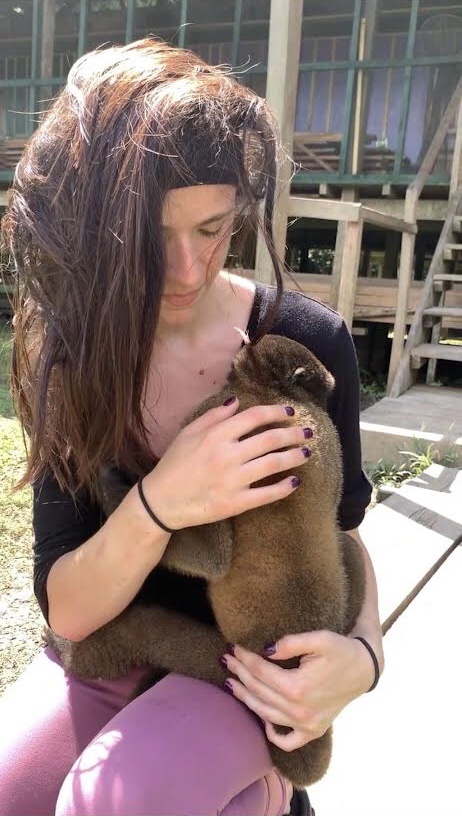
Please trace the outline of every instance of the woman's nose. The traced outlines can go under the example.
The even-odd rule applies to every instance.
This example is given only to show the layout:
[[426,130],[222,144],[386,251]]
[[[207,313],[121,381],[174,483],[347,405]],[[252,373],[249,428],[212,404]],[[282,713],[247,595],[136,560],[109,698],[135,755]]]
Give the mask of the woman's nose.
[[196,280],[203,275],[204,269],[204,260],[200,258],[200,254],[192,242],[185,240],[172,240],[168,242],[167,251],[167,273],[168,277],[183,281],[190,283]]

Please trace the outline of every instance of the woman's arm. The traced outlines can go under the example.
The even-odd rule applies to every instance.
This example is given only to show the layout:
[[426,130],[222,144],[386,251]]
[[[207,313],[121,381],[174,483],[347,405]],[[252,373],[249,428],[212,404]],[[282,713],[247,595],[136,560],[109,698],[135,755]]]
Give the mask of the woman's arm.
[[69,640],[80,641],[123,611],[141,587],[147,575],[161,559],[170,537],[152,522],[142,505],[136,487],[131,489],[119,506],[96,533],[78,548],[63,555],[55,561],[49,572],[46,586],[50,626],[56,634]]
[[[350,637],[360,636],[366,639],[374,651],[378,661],[380,673],[384,670],[384,658],[382,634],[379,616],[377,585],[374,569],[368,552],[360,536],[359,530],[356,528],[347,532],[352,536],[360,546],[364,556],[366,571],[365,597],[362,609]],[[369,688],[374,678],[372,660],[365,649],[365,655],[364,661],[365,673],[369,667],[366,677],[370,679]]]

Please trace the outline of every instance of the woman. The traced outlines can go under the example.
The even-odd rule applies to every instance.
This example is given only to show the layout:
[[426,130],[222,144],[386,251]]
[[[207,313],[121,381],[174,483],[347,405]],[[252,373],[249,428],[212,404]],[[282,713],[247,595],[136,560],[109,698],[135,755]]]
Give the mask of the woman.
[[[17,265],[19,283],[13,368],[17,413],[31,440],[27,470],[20,484],[34,487],[34,583],[44,617],[59,635],[79,641],[120,613],[134,599],[159,601],[206,621],[212,620],[202,581],[175,575],[158,565],[173,530],[224,518],[287,497],[298,485],[289,470],[307,461],[303,452],[312,431],[297,426],[280,431],[280,458],[270,456],[275,444],[261,428],[286,416],[283,406],[261,406],[238,413],[238,399],[210,411],[181,430],[182,421],[192,408],[223,385],[242,340],[234,328],[246,329],[253,341],[269,330],[303,341],[335,375],[336,387],[329,410],[342,440],[346,476],[339,522],[355,536],[371,492],[361,468],[358,414],[358,376],[352,341],[339,315],[298,293],[281,293],[281,275],[271,242],[276,165],[276,129],[265,102],[221,70],[209,67],[193,54],[150,39],[89,54],[73,65],[65,88],[30,143],[18,167],[4,233]],[[225,692],[194,679],[170,675],[127,706],[140,671],[116,682],[84,682],[65,673],[50,648],[43,651],[4,697],[1,710],[0,815],[79,814],[283,814],[289,811],[292,788],[272,767],[260,720],[269,739],[290,751],[323,733],[341,709],[375,682],[378,673],[362,641],[325,632],[289,635],[269,648],[265,659],[235,644],[224,658],[231,674]],[[262,229],[273,259],[279,287],[266,287],[222,271],[233,233],[256,233],[262,200],[266,200]],[[102,516],[97,487],[97,468],[108,460],[140,477],[145,498],[160,523],[148,516],[135,487],[107,520]],[[354,635],[363,637],[383,664],[374,574],[367,553],[368,593]],[[301,655],[299,670],[283,670],[270,661]],[[268,487],[250,488],[264,476],[289,472]],[[269,723],[289,725],[293,731],[281,737]]]

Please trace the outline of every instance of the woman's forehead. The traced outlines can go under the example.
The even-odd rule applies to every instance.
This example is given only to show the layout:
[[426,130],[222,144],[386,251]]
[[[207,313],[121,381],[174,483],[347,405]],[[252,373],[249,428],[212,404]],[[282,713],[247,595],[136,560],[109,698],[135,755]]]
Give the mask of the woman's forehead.
[[162,215],[162,223],[164,227],[183,227],[201,225],[205,222],[230,214],[234,211],[236,200],[236,188],[231,185],[198,185],[176,188],[168,191],[165,196]]

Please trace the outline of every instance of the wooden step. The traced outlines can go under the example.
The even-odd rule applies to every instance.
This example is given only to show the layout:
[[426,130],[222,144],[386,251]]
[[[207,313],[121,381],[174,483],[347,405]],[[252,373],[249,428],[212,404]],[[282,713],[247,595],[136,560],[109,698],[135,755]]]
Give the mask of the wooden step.
[[456,243],[447,243],[443,251],[443,259],[447,261],[456,260],[460,260],[460,253],[462,253],[462,244]]
[[458,346],[440,343],[436,344],[427,343],[416,346],[411,352],[411,368],[419,368],[429,359],[443,359],[458,362],[462,362],[462,346]]
[[453,273],[445,272],[435,273],[433,279],[433,287],[434,291],[439,292],[443,290],[447,290],[452,288],[452,284],[458,283],[462,283],[462,274]]
[[459,233],[462,232],[462,216],[458,215],[457,217],[456,215],[453,221],[453,232]]

